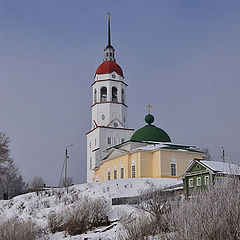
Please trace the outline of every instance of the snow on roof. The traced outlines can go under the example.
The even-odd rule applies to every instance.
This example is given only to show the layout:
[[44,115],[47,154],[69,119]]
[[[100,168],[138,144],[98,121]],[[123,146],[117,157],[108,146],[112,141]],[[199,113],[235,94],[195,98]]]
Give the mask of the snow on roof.
[[211,161],[203,160],[199,162],[203,163],[206,166],[214,171],[219,172],[226,173],[224,174],[240,175],[240,166],[236,165],[237,164],[223,162],[213,161]]
[[168,146],[164,144],[158,144],[156,145],[149,145],[141,147],[139,147],[135,149],[134,150],[134,151],[139,150],[144,150],[149,151],[156,150],[163,147],[164,147]]
[[168,149],[172,150],[188,152],[189,151],[193,152],[197,152],[201,153],[201,151],[197,148],[193,146],[189,146],[177,144],[169,143],[160,143],[156,144],[155,143],[145,146],[136,148],[134,151],[143,150],[148,151],[152,151],[160,149]]

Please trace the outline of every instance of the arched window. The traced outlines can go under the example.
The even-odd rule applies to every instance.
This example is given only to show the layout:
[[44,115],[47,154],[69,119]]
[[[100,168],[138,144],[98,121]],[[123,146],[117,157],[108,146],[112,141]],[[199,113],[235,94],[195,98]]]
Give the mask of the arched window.
[[97,90],[95,88],[94,93],[94,103],[98,102],[97,101]]
[[101,102],[106,101],[107,101],[107,88],[106,87],[102,87],[101,90]]
[[116,87],[112,87],[112,100],[113,102],[117,102],[118,101],[117,92],[117,88]]
[[125,102],[124,89],[122,89],[122,102],[124,105]]

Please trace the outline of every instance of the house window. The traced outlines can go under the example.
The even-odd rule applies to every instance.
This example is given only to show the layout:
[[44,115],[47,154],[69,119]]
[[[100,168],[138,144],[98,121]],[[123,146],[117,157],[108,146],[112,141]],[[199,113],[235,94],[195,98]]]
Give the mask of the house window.
[[92,157],[90,157],[90,169],[92,169]]
[[111,138],[109,136],[107,139],[107,144],[110,145],[111,145]]
[[135,165],[133,165],[132,168],[132,178],[135,178],[136,174],[135,169]]
[[120,178],[123,179],[124,177],[124,169],[125,168],[121,167],[120,172]]
[[121,142],[122,144],[125,140],[123,137],[121,140]]
[[91,140],[89,143],[89,147],[91,148]]
[[217,177],[216,180],[218,184],[222,183],[223,182],[223,178],[221,178]]
[[209,185],[209,176],[205,176],[205,185]]
[[193,187],[193,179],[189,179],[189,187]]
[[110,169],[107,174],[107,178],[109,182],[111,180],[111,176]]
[[107,101],[107,88],[106,87],[102,87],[101,90],[101,102]]
[[117,102],[118,100],[117,93],[118,89],[116,87],[112,87],[112,100],[113,102]]
[[96,137],[95,139],[95,147],[96,145]]
[[197,186],[201,186],[201,177],[198,177],[197,180]]
[[176,163],[171,163],[171,176],[176,176]]
[[114,173],[114,179],[117,179],[117,170],[115,168]]

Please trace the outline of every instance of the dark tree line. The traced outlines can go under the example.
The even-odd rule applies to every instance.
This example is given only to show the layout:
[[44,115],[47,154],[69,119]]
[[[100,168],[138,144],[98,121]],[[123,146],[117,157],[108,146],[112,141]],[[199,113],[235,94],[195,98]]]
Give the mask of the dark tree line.
[[7,137],[5,133],[0,132],[0,199],[8,199],[20,194],[26,191],[26,185],[23,180],[22,176],[19,171],[13,160],[10,156],[10,151],[9,146],[10,140],[8,136]]

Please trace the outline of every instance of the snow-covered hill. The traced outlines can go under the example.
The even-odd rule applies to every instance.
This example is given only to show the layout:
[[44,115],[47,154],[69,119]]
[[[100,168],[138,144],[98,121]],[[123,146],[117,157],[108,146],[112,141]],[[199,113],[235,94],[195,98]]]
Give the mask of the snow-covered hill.
[[[151,187],[163,188],[181,183],[181,181],[174,179],[152,178],[137,178],[135,179],[126,179],[97,183],[81,184],[72,186],[67,190],[64,188],[57,188],[43,191],[38,194],[34,193],[30,193],[18,196],[10,200],[0,200],[0,222],[10,218],[18,218],[26,220],[31,219],[42,229],[48,230],[48,215],[53,212],[57,213],[74,204],[76,205],[83,197],[87,196],[91,198],[97,198],[102,197],[106,199],[111,206],[111,198],[124,197],[137,196],[143,191]],[[98,232],[92,232],[86,235],[80,235],[72,237],[65,237],[62,232],[53,234],[49,234],[42,239],[58,240],[63,239],[67,240],[72,239],[79,240],[88,237],[88,239],[111,239],[115,239],[115,235],[119,226],[116,223],[115,226],[109,230],[102,232],[100,228]],[[121,211],[123,210],[131,211],[132,207],[130,206],[112,206],[110,217],[110,220],[117,219]]]

